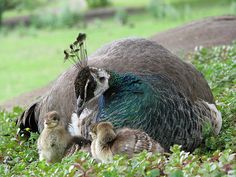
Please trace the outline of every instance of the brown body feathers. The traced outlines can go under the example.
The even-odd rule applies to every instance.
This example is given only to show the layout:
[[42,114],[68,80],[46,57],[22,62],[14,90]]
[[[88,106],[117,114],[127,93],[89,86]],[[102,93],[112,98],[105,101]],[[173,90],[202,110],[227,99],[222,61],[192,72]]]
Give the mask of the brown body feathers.
[[116,154],[125,154],[129,156],[127,157],[132,157],[135,153],[139,153],[143,151],[144,150],[146,150],[150,152],[164,152],[164,150],[159,144],[149,137],[146,133],[139,130],[132,129],[128,128],[125,128],[119,129],[115,131],[111,123],[109,122],[100,122],[93,127],[92,126],[91,133],[90,133],[92,137],[91,151],[94,158],[99,160],[103,162],[107,162],[112,161],[113,156]]

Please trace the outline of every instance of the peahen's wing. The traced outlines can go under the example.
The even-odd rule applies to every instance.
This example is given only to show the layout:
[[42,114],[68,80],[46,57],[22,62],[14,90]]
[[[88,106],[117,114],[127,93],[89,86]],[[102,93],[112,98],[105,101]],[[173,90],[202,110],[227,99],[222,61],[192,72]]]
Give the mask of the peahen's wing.
[[122,82],[114,88],[109,90],[105,95],[105,105],[99,117],[102,120],[111,121],[115,127],[129,127],[143,130],[154,139],[161,144],[161,146],[167,149],[174,144],[181,144],[185,150],[192,150],[201,143],[202,139],[201,131],[202,125],[201,119],[194,111],[192,103],[179,92],[176,89],[172,83],[172,81],[161,75],[146,76],[141,78],[126,74]]

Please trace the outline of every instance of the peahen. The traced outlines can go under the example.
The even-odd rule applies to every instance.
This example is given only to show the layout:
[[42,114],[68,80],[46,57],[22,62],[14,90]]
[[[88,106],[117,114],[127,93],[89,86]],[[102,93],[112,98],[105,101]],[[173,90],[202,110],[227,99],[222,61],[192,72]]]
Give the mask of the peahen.
[[[104,46],[88,58],[88,66],[94,66],[92,67],[102,68],[115,74],[122,74],[130,72],[135,78],[139,79],[146,78],[143,76],[152,75],[157,75],[161,78],[166,79],[170,82],[164,84],[169,84],[177,90],[180,94],[182,96],[192,104],[197,102],[202,103],[206,102],[214,105],[214,100],[210,89],[202,74],[191,65],[181,60],[166,49],[155,42],[146,39],[136,38],[129,38],[118,40]],[[22,115],[18,120],[18,124],[23,132],[25,128],[29,128],[33,131],[41,132],[43,128],[44,117],[48,111],[56,110],[62,118],[64,125],[68,125],[71,121],[71,116],[76,106],[76,101],[79,94],[78,89],[75,94],[74,81],[78,82],[78,74],[81,68],[73,66],[61,75],[53,84],[52,89],[24,111]],[[149,83],[149,86],[155,88],[157,85]],[[99,97],[98,101],[102,103],[103,98]],[[105,106],[107,109],[109,105],[106,102]],[[83,126],[85,131],[88,126],[87,126]],[[96,112],[92,113],[97,117]],[[101,116],[105,116],[104,112]],[[149,81],[145,81],[147,84]],[[128,108],[132,108],[132,105]],[[101,107],[96,109],[101,109]]]
[[[220,132],[222,122],[220,113],[216,108],[214,104],[210,104],[200,99],[193,101],[189,99],[182,93],[177,88],[173,80],[166,75],[162,74],[147,74],[139,75],[127,72],[123,73],[107,70],[100,68],[86,66],[86,58],[81,54],[79,67],[82,67],[75,80],[75,89],[77,100],[77,115],[81,118],[80,133],[77,133],[88,138],[90,122],[109,121],[117,128],[128,127],[141,130],[145,132],[160,144],[164,149],[169,150],[170,146],[177,144],[182,145],[183,150],[192,151],[201,144],[206,130],[209,129],[216,135]],[[82,50],[83,43],[78,46],[72,44],[70,52],[66,53],[66,59],[75,56],[79,56],[78,52]],[[91,102],[97,103],[97,108],[91,109]],[[72,117],[72,121],[78,121],[76,117]]]

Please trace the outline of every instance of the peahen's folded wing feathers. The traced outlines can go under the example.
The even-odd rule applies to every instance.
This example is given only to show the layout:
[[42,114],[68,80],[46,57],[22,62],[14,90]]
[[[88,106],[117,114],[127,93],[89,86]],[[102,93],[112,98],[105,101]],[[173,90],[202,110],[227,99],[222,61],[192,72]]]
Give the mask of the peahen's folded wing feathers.
[[208,109],[201,110],[195,109],[195,103],[186,98],[186,96],[179,92],[173,83],[173,81],[162,75],[153,75],[137,77],[130,75],[128,80],[126,75],[124,75],[124,81],[117,84],[121,84],[115,87],[105,94],[105,99],[106,105],[103,109],[100,115],[101,120],[111,121],[115,127],[129,127],[142,130],[159,143],[165,149],[169,149],[174,144],[178,144],[182,145],[183,149],[190,151],[194,150],[202,141],[202,129],[206,114],[204,111]]
[[[184,96],[179,93],[177,94],[169,93],[166,90],[166,94],[162,93],[160,97],[159,107],[163,108],[161,112],[161,117],[158,117],[161,128],[159,132],[158,142],[161,142],[164,147],[169,147],[174,144],[178,144],[182,145],[183,149],[191,151],[195,148],[200,144],[202,140],[201,129],[202,124],[201,123],[199,117],[194,111],[190,101],[187,100]],[[169,106],[173,104],[175,106]]]

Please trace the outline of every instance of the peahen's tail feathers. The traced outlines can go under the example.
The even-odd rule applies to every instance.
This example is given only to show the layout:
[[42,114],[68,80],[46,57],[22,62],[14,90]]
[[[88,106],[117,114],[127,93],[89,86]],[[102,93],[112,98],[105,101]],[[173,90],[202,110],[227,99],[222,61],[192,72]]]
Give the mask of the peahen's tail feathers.
[[[38,132],[38,121],[36,117],[35,112],[36,109],[38,104],[37,105],[37,101],[36,103],[32,104],[28,109],[24,111],[18,119],[17,122],[16,122],[20,129],[21,130],[17,133],[23,136],[25,136],[29,137],[31,135],[29,135],[30,133],[29,132],[30,131],[31,132]],[[29,131],[27,129],[28,127],[29,129]]]
[[215,135],[218,135],[221,129],[222,125],[222,119],[221,112],[218,110],[217,109],[215,105],[216,104],[210,104],[204,101],[203,101],[208,107],[210,111],[211,118],[212,128],[213,126],[213,131]]
[[204,122],[207,121],[209,121],[211,124],[213,133],[216,135],[218,135],[221,129],[222,125],[222,119],[221,112],[216,108],[215,104],[211,104],[206,102],[207,101],[201,100],[195,103],[196,108],[198,108],[194,110],[196,111],[197,109],[198,113],[198,114]]

